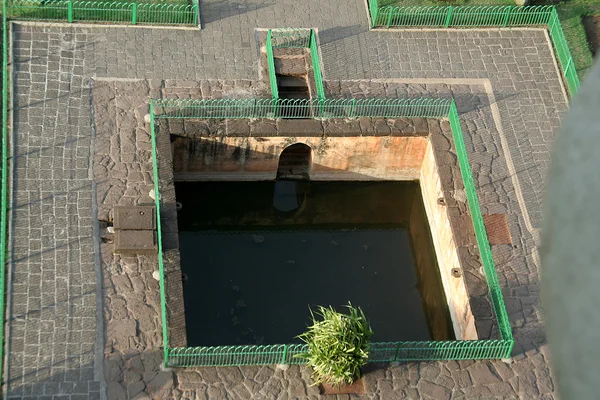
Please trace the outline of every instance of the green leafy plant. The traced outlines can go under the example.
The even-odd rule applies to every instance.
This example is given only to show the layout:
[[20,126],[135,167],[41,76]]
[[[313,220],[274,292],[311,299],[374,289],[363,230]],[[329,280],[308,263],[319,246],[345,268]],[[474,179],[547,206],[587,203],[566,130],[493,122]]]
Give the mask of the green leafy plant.
[[[308,352],[296,356],[308,359],[308,365],[312,367],[313,371],[312,377],[315,385],[325,383],[338,386],[344,384],[350,384],[361,376],[361,367],[365,365],[369,354],[370,340],[373,332],[361,308],[353,307],[350,303],[346,306],[349,314],[345,314],[335,311],[330,305],[329,309],[320,305],[315,313],[311,310],[312,323],[306,332],[298,336],[302,340],[308,345]],[[321,319],[316,318],[316,314]]]

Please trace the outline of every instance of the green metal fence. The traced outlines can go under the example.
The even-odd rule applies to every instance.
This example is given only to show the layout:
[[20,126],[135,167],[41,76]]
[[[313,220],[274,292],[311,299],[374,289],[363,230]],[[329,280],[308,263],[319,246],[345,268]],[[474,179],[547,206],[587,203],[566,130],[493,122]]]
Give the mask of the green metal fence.
[[6,242],[7,230],[8,194],[8,91],[9,82],[8,77],[8,35],[6,5],[6,0],[2,0],[2,102],[2,117],[1,160],[1,170],[0,231],[0,315],[2,323],[0,323],[0,380],[3,381],[4,352],[4,332],[5,310],[5,282],[6,262],[7,240]]
[[[481,340],[477,341],[424,341],[402,342],[375,342],[370,344],[369,362],[427,361],[432,360],[458,360],[491,359],[506,358],[510,357],[513,345],[513,340]],[[198,347],[169,349],[169,356],[167,365],[171,367],[226,366],[288,364],[305,364],[306,360],[296,356],[307,351],[309,346],[303,344],[265,345]]]
[[329,118],[382,117],[418,117],[441,118],[447,116],[450,108],[451,101],[446,99],[377,99],[208,99],[200,100],[156,99],[152,100],[156,114],[155,118]]
[[169,349],[169,357],[167,365],[174,367],[191,367],[200,365],[205,366],[232,366],[255,365],[290,364],[304,364],[305,360],[295,356],[307,351],[308,346],[303,344],[283,344],[281,345],[261,345],[200,347],[182,348],[177,348]]
[[173,25],[189,25],[196,26],[198,22],[199,10],[198,0],[192,0],[192,5],[178,4],[167,4],[124,2],[106,2],[88,1],[54,0],[45,3],[37,0],[9,0],[6,11],[9,18],[23,20],[52,20],[72,22],[79,22],[83,21],[140,24]]
[[306,28],[279,28],[270,30],[272,33],[271,39],[273,48],[308,48],[310,43],[312,29]]
[[547,27],[568,89],[571,95],[575,95],[580,87],[580,83],[573,64],[573,60],[561,26],[557,11],[554,6],[476,6],[408,7],[379,7],[378,0],[369,0],[369,6],[372,27],[441,27],[445,28],[508,27],[541,26]]
[[[407,342],[372,342],[369,357],[369,362],[387,362],[415,360],[452,360],[509,358],[514,344],[512,333],[487,235],[485,228],[466,150],[457,110],[453,100],[439,99],[328,99],[323,101],[316,99],[298,101],[299,110],[306,106],[316,110],[325,110],[324,118],[371,116],[369,117],[405,117],[444,118],[449,119],[461,174],[465,188],[469,210],[472,217],[477,241],[500,334],[500,340]],[[226,366],[280,364],[301,364],[306,361],[294,356],[307,350],[304,344],[256,346],[233,346],[170,348],[165,335],[165,365],[171,367]],[[156,159],[156,138],[154,125],[155,119],[183,118],[276,118],[273,108],[285,109],[286,100],[276,99],[254,99],[238,100],[224,99],[202,100],[175,100],[151,99],[151,132],[153,144],[153,159],[155,166],[155,192],[159,193]],[[159,268],[161,272],[161,300],[164,299],[164,270],[161,257]],[[163,307],[163,323],[166,327],[166,307]],[[160,214],[159,201],[157,200],[157,221]],[[163,248],[159,246],[159,257]]]
[[570,51],[565,37],[562,28],[557,11],[554,8],[549,19],[548,24],[549,34],[553,44],[557,58],[561,67],[562,72],[570,92],[573,95],[577,93],[580,87],[580,83]]
[[[390,27],[405,26],[452,27],[511,27],[527,25],[545,25],[550,17],[553,6],[533,6],[529,7],[509,6],[441,6],[421,7],[417,6],[403,7],[388,7],[380,7],[372,23],[373,27],[380,26]],[[373,4],[377,4],[377,0],[371,0]]]
[[512,336],[507,340],[480,340],[458,341],[426,341],[404,342],[376,342],[371,344],[368,362],[374,362],[420,361],[444,360],[465,360],[509,358],[511,354],[514,343]]
[[310,36],[310,41],[309,46],[310,50],[313,69],[314,73],[315,83],[317,94],[317,98],[323,100],[325,99],[325,95],[323,82],[322,78],[318,48],[315,31],[311,29]]
[[160,277],[159,282],[159,286],[161,306],[162,332],[163,340],[163,354],[165,365],[168,365],[169,355],[169,342],[167,318],[165,275],[163,258],[162,234],[161,211],[161,204],[160,187],[157,152],[157,140],[155,130],[155,116],[153,102],[150,100],[150,127],[152,151],[153,173],[157,230],[157,241],[158,255],[159,273]]
[[278,99],[279,97],[278,91],[277,80],[275,71],[273,51],[272,38],[273,33],[270,28],[267,33],[266,44],[267,62],[268,66],[269,78],[272,96],[273,99]]
[[[311,60],[313,68],[317,95],[317,99],[324,100],[325,96],[324,87],[320,65],[317,41],[315,31],[307,28],[280,28],[276,29],[269,29],[267,33],[266,45],[267,59],[271,89],[273,99],[279,99],[274,62],[273,49],[296,48],[309,48],[311,56]],[[295,116],[285,116],[288,111],[283,111],[274,114],[287,118],[303,118],[302,113]],[[274,105],[277,108],[279,104]]]

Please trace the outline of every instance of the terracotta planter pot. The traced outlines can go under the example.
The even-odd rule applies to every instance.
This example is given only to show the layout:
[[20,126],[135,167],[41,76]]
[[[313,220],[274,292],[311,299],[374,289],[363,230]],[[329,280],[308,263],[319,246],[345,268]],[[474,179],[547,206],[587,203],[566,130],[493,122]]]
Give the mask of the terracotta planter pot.
[[327,384],[320,384],[320,390],[322,395],[352,394],[365,394],[365,387],[364,376],[351,384],[344,385],[338,386],[334,386]]

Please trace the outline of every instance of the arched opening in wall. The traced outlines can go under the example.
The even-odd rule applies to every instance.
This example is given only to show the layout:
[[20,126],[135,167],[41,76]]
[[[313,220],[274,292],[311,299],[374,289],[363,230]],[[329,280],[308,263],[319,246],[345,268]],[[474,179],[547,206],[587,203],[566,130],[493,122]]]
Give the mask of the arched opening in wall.
[[280,155],[276,179],[279,180],[310,180],[310,171],[312,159],[312,149],[308,145],[301,143],[296,143],[285,148]]
[[306,202],[306,197],[310,176],[310,170],[312,158],[312,150],[307,144],[298,143],[285,147],[280,156],[274,189],[273,206],[279,212],[295,214],[301,212]]

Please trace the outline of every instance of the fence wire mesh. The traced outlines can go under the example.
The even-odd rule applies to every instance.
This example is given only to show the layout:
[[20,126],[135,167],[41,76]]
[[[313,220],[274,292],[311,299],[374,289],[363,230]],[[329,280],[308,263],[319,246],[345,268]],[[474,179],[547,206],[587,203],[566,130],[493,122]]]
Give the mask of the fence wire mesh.
[[398,116],[415,117],[441,118],[448,115],[451,101],[446,99],[388,99],[375,98],[371,99],[214,99],[192,100],[168,99],[152,99],[157,118],[294,118],[321,118],[394,117]]
[[108,2],[86,1],[56,0],[45,2],[34,0],[11,0],[7,2],[6,13],[9,18],[23,20],[64,20],[68,22],[100,22],[167,25],[198,25],[199,0],[194,0],[192,5],[177,4],[138,3],[134,2]]
[[312,29],[304,28],[279,28],[270,30],[272,33],[271,40],[273,48],[308,48],[310,44]]

